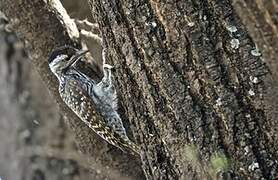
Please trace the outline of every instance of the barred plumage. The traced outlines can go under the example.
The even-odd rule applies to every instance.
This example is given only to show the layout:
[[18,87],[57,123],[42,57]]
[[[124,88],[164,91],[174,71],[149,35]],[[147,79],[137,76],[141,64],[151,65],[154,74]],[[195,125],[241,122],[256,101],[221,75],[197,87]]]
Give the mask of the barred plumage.
[[139,148],[129,139],[127,135],[121,119],[117,111],[117,99],[116,92],[111,79],[111,66],[104,64],[104,76],[101,82],[97,83],[84,74],[74,68],[74,64],[88,51],[81,51],[69,46],[65,46],[57,49],[52,52],[49,59],[49,66],[52,72],[55,74],[59,81],[59,92],[62,99],[75,114],[92,129],[100,136],[108,142],[124,151],[128,150],[139,155]]

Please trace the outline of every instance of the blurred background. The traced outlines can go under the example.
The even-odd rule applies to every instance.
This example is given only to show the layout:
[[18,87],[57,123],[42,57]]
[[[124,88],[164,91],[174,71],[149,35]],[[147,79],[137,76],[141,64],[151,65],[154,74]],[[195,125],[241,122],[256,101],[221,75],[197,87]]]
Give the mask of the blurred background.
[[[89,169],[84,168],[89,167],[88,160],[79,153],[75,143],[73,135],[66,125],[62,115],[59,114],[58,107],[39,77],[24,50],[23,43],[16,37],[14,33],[5,31],[0,27],[0,180],[43,180],[47,179],[56,180],[68,180],[107,179],[96,166]],[[89,6],[85,0],[76,1],[68,0],[61,0],[71,17],[82,20],[86,18],[92,21],[89,10]],[[1,24],[6,23],[5,20],[1,19]]]

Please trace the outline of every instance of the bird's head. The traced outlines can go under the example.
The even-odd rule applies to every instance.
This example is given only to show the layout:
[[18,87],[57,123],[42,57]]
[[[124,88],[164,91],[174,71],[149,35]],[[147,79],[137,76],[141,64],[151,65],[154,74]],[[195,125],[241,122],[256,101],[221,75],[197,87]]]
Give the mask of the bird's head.
[[61,75],[64,72],[72,65],[82,58],[88,51],[89,50],[79,50],[73,47],[69,46],[63,46],[53,50],[50,55],[48,60],[49,66],[51,70],[57,77]]

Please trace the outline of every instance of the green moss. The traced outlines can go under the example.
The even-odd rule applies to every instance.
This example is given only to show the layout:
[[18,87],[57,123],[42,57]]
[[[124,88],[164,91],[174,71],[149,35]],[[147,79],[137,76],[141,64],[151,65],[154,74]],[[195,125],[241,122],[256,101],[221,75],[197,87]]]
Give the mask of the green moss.
[[208,172],[212,179],[217,179],[217,175],[219,172],[227,170],[229,167],[229,162],[227,157],[223,154],[220,154],[218,153],[214,155],[210,158],[210,163],[208,165]]
[[224,154],[220,154],[212,156],[210,162],[211,160],[211,164],[212,168],[213,168],[218,171],[224,170],[228,168],[228,160]]
[[197,164],[199,164],[198,151],[196,147],[192,145],[190,146],[186,146],[186,159],[193,164],[194,164],[194,166]]
[[222,153],[215,153],[215,154],[211,156],[209,161],[204,161],[200,156],[199,151],[197,147],[193,145],[190,145],[186,146],[186,160],[188,161],[198,174],[198,176],[202,179],[208,179],[210,180],[219,179],[217,178],[220,172],[226,171],[229,167],[229,161],[227,157]]

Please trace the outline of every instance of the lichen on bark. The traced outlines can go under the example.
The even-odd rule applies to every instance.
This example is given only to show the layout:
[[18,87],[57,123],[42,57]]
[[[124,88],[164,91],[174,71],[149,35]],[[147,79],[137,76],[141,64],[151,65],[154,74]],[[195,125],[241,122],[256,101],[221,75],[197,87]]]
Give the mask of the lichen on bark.
[[253,50],[257,48],[230,1],[186,1],[170,2],[161,0],[153,1],[106,1],[90,0],[93,16],[99,24],[104,42],[110,53],[110,61],[116,68],[115,77],[125,111],[123,114],[128,117],[132,125],[132,129],[141,145],[143,153],[142,160],[147,178],[152,179],[204,178],[194,166],[184,155],[188,153],[188,147],[197,147],[195,154],[199,154],[201,164],[206,167],[214,153],[223,153],[229,160],[229,170],[222,174],[227,178],[256,178],[274,179],[277,175],[277,163],[274,158],[278,156],[274,147],[276,143],[269,140],[268,131],[273,131],[273,127],[269,126],[270,119],[266,116],[264,96],[266,77],[268,70],[260,55]]

